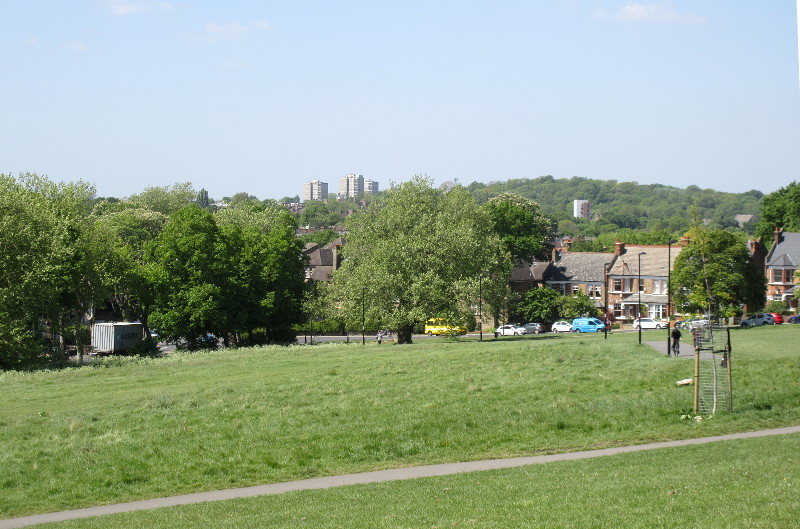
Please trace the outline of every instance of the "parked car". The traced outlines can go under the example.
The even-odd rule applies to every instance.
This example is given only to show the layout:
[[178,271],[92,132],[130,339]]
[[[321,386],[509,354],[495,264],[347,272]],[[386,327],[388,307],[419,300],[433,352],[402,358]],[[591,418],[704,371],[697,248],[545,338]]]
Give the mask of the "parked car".
[[564,320],[555,322],[551,327],[551,330],[555,333],[564,333],[572,331],[572,324]]
[[526,329],[526,334],[540,334],[545,332],[544,325],[537,323],[527,323],[522,327]]
[[788,318],[788,323],[795,324],[800,324],[800,315],[796,315]]
[[572,324],[571,324],[573,331],[578,333],[591,332],[595,333],[602,332],[605,328],[605,323],[597,318],[577,318],[572,320]]
[[450,324],[448,320],[444,318],[433,318],[426,320],[424,332],[430,336],[443,334],[450,335],[455,334],[462,335],[467,333],[466,329],[460,326]]
[[522,327],[515,323],[500,326],[495,330],[495,334],[503,336],[512,335],[522,335],[527,333],[526,328]]
[[769,313],[773,316],[775,324],[783,324],[783,318],[781,314],[779,313]]
[[634,329],[638,329],[641,326],[642,329],[659,329],[666,328],[666,322],[657,321],[651,318],[639,318],[633,322]]
[[756,313],[752,314],[746,318],[741,320],[740,325],[742,328],[775,324],[774,316],[769,313]]
[[678,328],[689,329],[708,325],[709,320],[704,318],[697,317],[684,320],[680,321],[676,321],[674,327]]

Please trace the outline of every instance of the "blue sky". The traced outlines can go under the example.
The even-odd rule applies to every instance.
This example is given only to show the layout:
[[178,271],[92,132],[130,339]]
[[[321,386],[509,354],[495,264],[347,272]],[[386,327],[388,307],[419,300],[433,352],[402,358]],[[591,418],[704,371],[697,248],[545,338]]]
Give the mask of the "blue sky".
[[302,194],[302,182],[318,178],[337,191],[339,177],[352,172],[380,182],[381,188],[423,173],[437,181],[483,182],[550,175],[560,179],[574,176],[742,192],[755,188],[767,193],[800,179],[800,95],[796,0],[706,0],[702,1],[542,0],[313,1],[107,0],[0,0],[0,173],[37,172],[58,181],[82,180],[96,184],[98,195],[124,197],[150,187],[189,181],[218,198],[244,191],[263,199]]

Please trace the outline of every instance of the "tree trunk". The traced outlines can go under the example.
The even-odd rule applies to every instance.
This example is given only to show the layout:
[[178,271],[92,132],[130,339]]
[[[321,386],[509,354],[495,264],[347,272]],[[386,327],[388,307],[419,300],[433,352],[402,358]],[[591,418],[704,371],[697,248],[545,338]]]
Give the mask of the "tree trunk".
[[397,344],[411,344],[412,342],[413,325],[408,325],[399,327],[397,331]]

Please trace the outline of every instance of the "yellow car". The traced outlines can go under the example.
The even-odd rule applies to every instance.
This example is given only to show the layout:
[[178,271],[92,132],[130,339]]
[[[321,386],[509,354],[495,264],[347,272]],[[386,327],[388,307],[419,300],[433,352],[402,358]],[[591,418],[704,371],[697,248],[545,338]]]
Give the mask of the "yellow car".
[[432,318],[427,320],[425,325],[424,332],[430,336],[432,335],[436,335],[449,334],[447,335],[455,334],[462,335],[467,333],[467,331],[464,327],[450,325],[449,321],[443,318]]

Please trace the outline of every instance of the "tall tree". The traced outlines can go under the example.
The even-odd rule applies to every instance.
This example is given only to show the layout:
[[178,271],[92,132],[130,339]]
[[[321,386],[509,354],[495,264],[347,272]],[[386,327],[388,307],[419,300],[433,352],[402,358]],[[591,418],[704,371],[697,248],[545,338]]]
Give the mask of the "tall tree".
[[776,227],[791,232],[800,232],[800,184],[793,182],[787,186],[763,197],[761,202],[760,217],[755,232],[766,241],[771,241],[773,232]]
[[196,348],[207,333],[220,333],[226,329],[228,318],[232,316],[225,308],[225,295],[227,287],[226,261],[219,258],[223,241],[212,214],[195,206],[188,206],[172,215],[161,233],[146,246],[147,278],[153,286],[155,296],[150,321],[166,339],[186,338],[190,348]]
[[215,215],[226,245],[230,286],[226,292],[228,311],[236,316],[229,320],[228,332],[240,339],[245,333],[248,343],[258,342],[258,335],[271,342],[291,342],[295,337],[292,325],[301,320],[301,307],[304,290],[305,268],[301,257],[302,243],[295,235],[296,223],[288,211],[275,203],[266,203],[257,208],[228,208]]
[[701,311],[707,314],[723,316],[728,315],[742,304],[746,304],[750,309],[762,307],[765,301],[766,279],[762,270],[758,267],[752,265],[747,247],[735,234],[721,230],[695,226],[687,232],[690,242],[680,253],[676,259],[671,277],[671,284],[673,299],[679,310],[694,311]]
[[431,317],[446,317],[457,323],[474,316],[471,307],[477,302],[479,277],[507,277],[510,259],[499,238],[491,229],[489,219],[467,192],[460,185],[447,192],[433,188],[431,179],[416,177],[410,181],[393,188],[363,212],[352,215],[347,221],[348,233],[347,244],[343,247],[345,262],[334,274],[328,294],[336,311],[344,315],[351,325],[360,323],[363,317],[397,330],[398,343],[410,343],[414,326]]
[[545,259],[553,241],[553,222],[542,213],[538,204],[534,201],[513,193],[503,193],[491,199],[481,207],[488,213],[494,231],[500,236],[508,251],[513,258],[531,261],[533,258]]
[[[36,174],[26,174],[16,178],[0,174],[0,366],[4,368],[23,367],[37,361],[45,350],[44,335],[73,337],[79,347],[86,345],[87,333],[81,332],[80,321],[85,311],[104,296],[104,247],[93,220],[89,216],[94,187],[82,182],[56,183]],[[48,350],[63,345],[60,341],[48,345]]]

